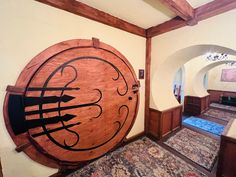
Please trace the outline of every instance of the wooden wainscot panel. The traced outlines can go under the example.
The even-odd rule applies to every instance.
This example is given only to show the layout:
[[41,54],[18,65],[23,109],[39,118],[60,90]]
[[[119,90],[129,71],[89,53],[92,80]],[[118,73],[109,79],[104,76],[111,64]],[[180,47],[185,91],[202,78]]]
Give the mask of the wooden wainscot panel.
[[209,105],[209,95],[208,95],[204,97],[189,96],[185,96],[184,109],[184,113],[187,115],[199,115],[207,109],[208,109]]
[[162,111],[157,110],[150,108],[150,117],[148,123],[148,132],[147,134],[154,138],[158,140],[160,139],[166,135],[181,127],[182,119],[182,105],[175,107]]
[[173,120],[172,121],[173,125],[171,126],[173,126],[173,130],[174,130],[181,127],[182,117],[182,107],[180,108],[178,107],[174,109],[173,112]]
[[172,111],[167,111],[162,113],[161,124],[161,136],[164,136],[170,133],[171,133],[172,127]]
[[157,136],[160,135],[160,123],[158,118],[161,117],[161,112],[158,111],[154,109],[150,108],[149,111],[150,109],[150,114],[148,124],[148,134],[149,134],[154,137],[156,138],[160,138]]
[[232,119],[227,125],[224,131],[224,132],[221,136],[221,143],[220,148],[219,159],[217,169],[217,177],[223,177],[221,176],[230,177],[235,177],[236,175],[236,165],[235,160],[236,162],[236,139],[227,135],[229,130],[229,129],[233,127],[232,124],[234,120]]
[[210,95],[210,99],[209,102],[212,103],[220,103],[222,95],[223,96],[227,96],[236,97],[236,92],[229,91],[217,90],[207,90]]
[[209,104],[209,99],[210,95],[200,98],[201,102],[201,113],[205,111],[207,108],[208,110]]

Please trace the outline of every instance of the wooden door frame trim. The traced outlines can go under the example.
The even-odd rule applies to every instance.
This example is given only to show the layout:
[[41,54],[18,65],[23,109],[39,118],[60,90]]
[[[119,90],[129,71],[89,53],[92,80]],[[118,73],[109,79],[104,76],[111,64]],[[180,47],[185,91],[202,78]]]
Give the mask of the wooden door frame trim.
[[146,52],[145,69],[145,122],[144,120],[145,124],[144,126],[145,132],[146,134],[148,131],[148,123],[149,117],[150,111],[149,113],[150,101],[150,76],[151,60],[151,52],[152,44],[151,46],[152,38],[147,38],[146,41]]

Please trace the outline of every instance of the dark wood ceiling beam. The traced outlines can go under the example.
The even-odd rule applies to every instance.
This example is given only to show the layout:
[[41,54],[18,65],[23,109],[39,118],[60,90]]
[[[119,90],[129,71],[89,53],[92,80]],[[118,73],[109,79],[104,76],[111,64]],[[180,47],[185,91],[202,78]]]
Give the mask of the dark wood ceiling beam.
[[150,28],[146,30],[147,32],[147,37],[154,37],[154,36],[162,34],[179,28],[183,27],[187,25],[186,21],[185,21],[181,18],[177,16],[177,17],[174,18],[170,20],[156,26]]
[[236,8],[236,0],[215,0],[211,2],[201,6],[195,9],[195,17],[196,18],[192,19],[196,21],[192,23],[189,21],[187,22],[182,19],[178,17],[176,17],[168,21],[158,25],[150,28],[146,30],[147,34],[147,37],[152,37],[171,31],[188,25],[192,25],[197,23],[197,22],[220,14]]
[[72,13],[77,15],[82,16],[95,21],[114,27],[143,37],[146,37],[146,33],[145,29],[142,28],[130,23],[99,10],[82,3],[75,0],[36,0],[36,1],[55,7]]
[[215,0],[211,2],[210,2],[195,9],[195,12],[196,16],[199,21],[202,20],[215,16],[220,14],[231,10],[236,8],[236,0]]
[[185,0],[161,0],[159,1],[172,11],[178,16],[187,21],[192,20],[194,17],[194,10],[190,4]]

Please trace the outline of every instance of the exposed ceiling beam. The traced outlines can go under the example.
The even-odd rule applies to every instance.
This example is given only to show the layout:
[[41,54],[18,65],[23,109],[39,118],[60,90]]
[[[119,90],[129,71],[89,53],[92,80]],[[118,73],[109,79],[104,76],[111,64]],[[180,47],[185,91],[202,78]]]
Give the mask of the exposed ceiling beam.
[[[211,2],[210,2],[195,9],[195,19],[194,17],[195,22],[203,20],[214,16],[228,11],[236,8],[236,0],[215,0]],[[177,17],[176,17],[173,19],[158,25],[150,28],[146,30],[147,32],[147,37],[153,37],[176,29],[189,25],[191,25],[191,23],[185,21]]]
[[197,8],[196,7],[195,13],[198,19],[198,21],[206,19],[217,15],[231,10],[236,8],[236,0],[215,0],[213,1],[208,3]]
[[170,31],[183,27],[187,25],[185,21],[181,18],[177,16],[177,17],[174,18],[170,20],[156,26],[150,28],[146,30],[147,32],[147,37],[153,37]]
[[82,16],[107,25],[126,31],[143,37],[146,37],[146,33],[145,29],[142,28],[130,23],[99,10],[82,3],[75,0],[36,0],[36,1],[55,7],[72,13],[77,15]]
[[194,18],[194,10],[190,4],[185,0],[160,0],[160,2],[170,9],[172,11],[178,16],[187,21],[188,21]]

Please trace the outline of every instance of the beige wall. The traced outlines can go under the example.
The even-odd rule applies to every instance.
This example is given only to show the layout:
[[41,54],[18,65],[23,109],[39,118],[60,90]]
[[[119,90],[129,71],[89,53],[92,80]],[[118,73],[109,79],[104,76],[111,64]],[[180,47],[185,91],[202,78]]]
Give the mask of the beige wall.
[[[189,95],[193,96],[197,96],[196,92],[195,91],[194,84],[195,78],[197,74],[202,68],[208,64],[210,63],[205,61],[204,57],[200,56],[201,57],[197,57],[191,60],[184,65],[185,67],[185,81],[186,79],[185,86],[185,96]],[[202,82],[201,82],[202,84],[204,83]]]
[[[179,104],[174,97],[172,93],[172,82],[174,77],[174,73],[185,63],[190,60],[196,57],[203,55],[208,51],[216,51],[217,46],[221,47],[221,46],[225,47],[232,55],[235,55],[236,37],[235,33],[236,27],[235,19],[236,17],[236,10],[232,10],[232,11],[222,14],[200,22],[195,26],[189,26],[185,27],[154,37],[152,43],[152,54],[151,77],[151,99],[150,103],[151,107],[155,109],[162,110],[168,109]],[[219,52],[224,52],[224,50],[220,50]],[[194,65],[190,66],[194,68]],[[206,47],[210,45],[211,47]]]
[[208,89],[219,90],[229,91],[233,91],[236,92],[236,82],[222,82],[221,79],[221,75],[222,69],[236,69],[235,65],[234,67],[230,67],[224,64],[219,66],[218,66],[210,70],[208,76]]
[[236,67],[228,67],[225,64],[228,61],[235,61],[235,56],[233,56],[229,55],[227,61],[226,60],[213,62],[214,61],[207,61],[206,59],[206,55],[204,55],[194,58],[186,63],[185,62],[184,68],[185,66],[185,81],[186,79],[184,91],[185,89],[185,95],[197,96],[200,97],[208,95],[207,91],[204,86],[204,76],[207,72],[208,74],[208,88],[213,89],[217,89],[222,88],[222,90],[226,90],[231,91],[236,88],[236,84],[232,82],[222,82],[220,81],[221,73],[221,69],[230,68],[236,68]]
[[[18,76],[23,68],[33,57],[46,48],[54,44],[65,40],[81,38],[86,39],[90,39],[94,37],[98,38],[102,41],[112,46],[122,53],[127,58],[134,68],[137,74],[138,69],[145,69],[145,38],[140,37],[96,22],[65,12],[31,0],[0,0],[0,19],[1,23],[0,36],[0,59],[1,63],[0,68],[0,106],[2,109],[6,85],[14,85]],[[16,153],[14,149],[15,146],[7,132],[5,126],[2,113],[0,116],[0,132],[1,138],[0,149],[0,153],[3,169],[4,177],[42,177],[47,176],[56,172],[56,170],[45,167],[34,162],[23,153]],[[138,115],[134,126],[128,136],[129,137],[141,132],[144,130],[144,101],[145,81],[141,79],[140,98],[140,105]]]

